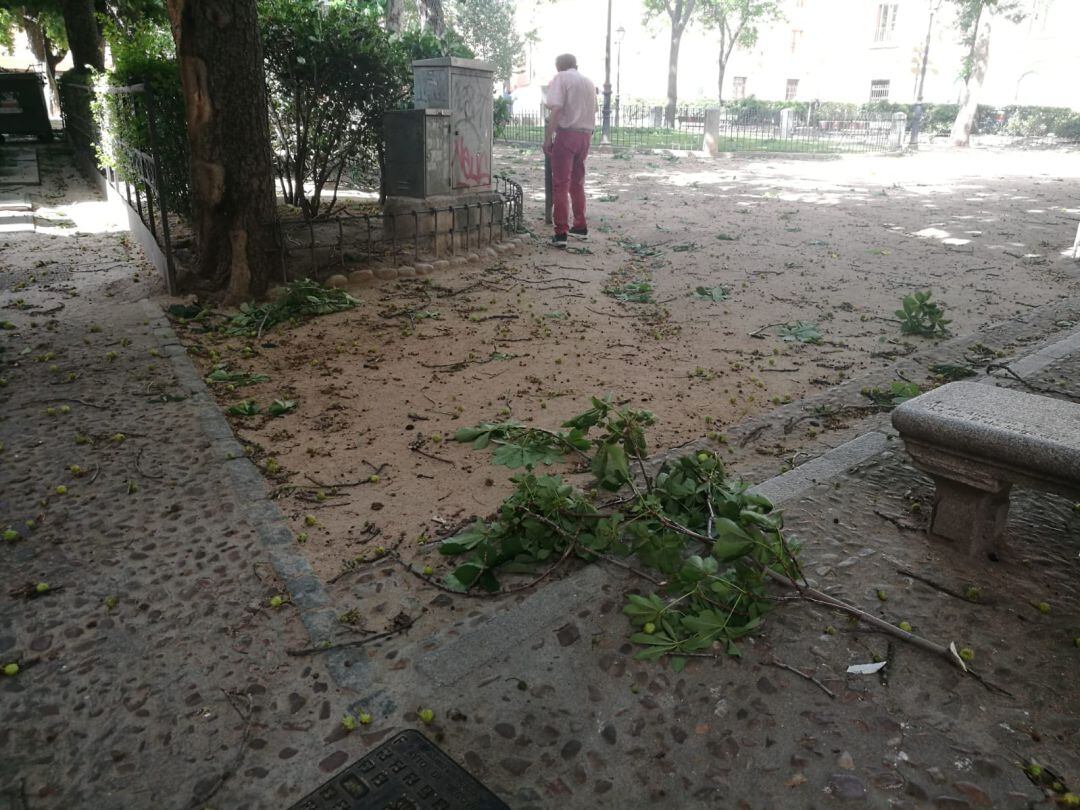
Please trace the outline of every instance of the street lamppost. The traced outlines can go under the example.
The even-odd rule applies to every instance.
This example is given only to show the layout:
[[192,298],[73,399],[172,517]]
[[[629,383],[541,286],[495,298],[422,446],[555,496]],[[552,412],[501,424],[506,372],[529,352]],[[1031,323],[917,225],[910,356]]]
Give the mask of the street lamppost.
[[601,145],[610,145],[611,101],[610,65],[612,31],[611,27],[612,15],[612,0],[608,0],[606,38],[605,65],[605,80],[603,88],[603,104]]
[[621,47],[627,30],[621,25],[616,30],[617,56],[616,86],[615,105],[615,127],[618,128],[620,124],[621,92]]

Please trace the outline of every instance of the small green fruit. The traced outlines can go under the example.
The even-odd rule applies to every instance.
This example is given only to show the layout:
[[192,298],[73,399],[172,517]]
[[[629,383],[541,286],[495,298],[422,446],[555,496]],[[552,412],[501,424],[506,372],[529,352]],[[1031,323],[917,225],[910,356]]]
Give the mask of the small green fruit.
[[307,542],[308,538],[308,534],[305,532],[303,532],[298,534],[296,538],[298,543],[302,544]]
[[912,627],[910,623],[906,621],[901,621],[898,626],[902,631],[910,633],[912,631]]
[[345,714],[342,719],[342,725],[344,729],[351,732],[356,728],[357,724],[356,719],[350,714]]
[[371,715],[365,712],[360,712],[357,717],[358,720],[361,725],[370,725],[373,719]]
[[45,412],[49,416],[56,416],[57,412],[56,408],[50,407],[48,407]]
[[8,663],[3,667],[3,671],[6,676],[15,676],[19,671],[19,667],[17,663]]
[[376,474],[371,474],[373,475],[370,475],[368,480],[369,482],[374,484],[379,482],[380,481],[380,477]]
[[120,443],[124,442],[126,438],[125,434],[117,432],[111,437],[111,441],[115,443]]
[[67,487],[63,485],[58,485],[55,490],[56,494],[63,495],[67,493]]
[[1036,763],[1033,762],[1028,765],[1026,769],[1028,773],[1033,777],[1037,778],[1041,776],[1043,772],[1042,767]]
[[7,528],[3,533],[3,539],[8,542],[13,542],[20,539],[21,535],[15,529]]
[[431,440],[435,443],[441,443],[443,438],[441,434],[434,434],[431,438]]
[[316,494],[315,498],[317,502],[324,502],[327,497],[325,493],[320,489]]
[[73,476],[77,477],[81,476],[83,472],[82,468],[78,465],[72,465],[68,468]]
[[435,715],[432,709],[420,709],[417,713],[418,718],[425,724],[430,724],[434,719]]
[[270,598],[269,603],[270,607],[274,608],[278,608],[282,606],[283,600],[280,595],[276,595]]
[[118,596],[110,595],[105,598],[104,604],[109,611],[110,611],[116,608],[119,602]]
[[654,633],[656,629],[655,623],[650,622],[646,622],[643,627],[643,632],[650,635]]
[[1074,645],[1075,647],[1080,648],[1080,637],[1077,637],[1073,639]]
[[824,632],[829,635],[836,635],[837,631],[835,627],[830,625],[825,628]]
[[706,462],[709,458],[709,454],[702,452],[697,455],[697,460],[700,462]]
[[1049,603],[1044,601],[1037,604],[1037,608],[1040,613],[1045,615],[1051,613],[1051,607]]
[[78,445],[86,445],[89,441],[89,437],[80,434],[76,434],[75,439],[75,443]]
[[50,586],[46,583],[42,582],[38,582],[35,587],[35,591],[40,594],[40,593],[44,593],[48,591]]
[[430,566],[423,566],[422,573],[426,576],[431,576],[433,573],[433,568]]
[[1058,801],[1062,806],[1069,807],[1080,807],[1080,796],[1070,792],[1062,794],[1058,799]]
[[975,652],[970,648],[964,648],[959,649],[959,656],[965,661],[969,661],[973,660],[975,656]]
[[887,595],[884,590],[878,589],[876,593],[877,597],[880,601],[887,601]]
[[70,413],[71,409],[70,406],[65,404],[59,407],[59,413],[64,414]]
[[305,526],[315,526],[318,522],[314,515],[306,515],[304,519]]

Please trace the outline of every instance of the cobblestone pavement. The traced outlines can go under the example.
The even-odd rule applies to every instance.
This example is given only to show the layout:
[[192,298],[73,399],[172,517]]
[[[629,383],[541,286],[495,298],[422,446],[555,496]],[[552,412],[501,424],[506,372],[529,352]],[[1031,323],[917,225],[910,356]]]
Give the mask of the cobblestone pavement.
[[[0,663],[19,663],[19,674],[0,678],[0,808],[267,807],[295,799],[369,746],[359,737],[337,740],[344,698],[317,657],[287,657],[286,648],[308,646],[308,637],[292,603],[273,610],[267,600],[284,591],[249,515],[258,501],[237,488],[206,427],[206,404],[185,385],[166,340],[153,330],[152,307],[140,300],[157,289],[155,275],[86,183],[68,167],[60,148],[42,148],[43,186],[26,188],[36,204],[37,230],[0,234],[0,319],[11,325],[0,334],[3,386],[0,390],[0,527],[19,534],[0,546],[4,586],[0,596]],[[15,592],[41,582],[50,586],[46,593],[30,600]]]
[[[19,674],[0,678],[0,807],[274,807],[287,805],[395,731],[417,724],[416,707],[434,709],[429,736],[515,808],[741,807],[1049,807],[1019,763],[1035,758],[1075,787],[1080,783],[1080,691],[1075,675],[1080,629],[1080,517],[1066,500],[1028,491],[1015,495],[1008,551],[1002,564],[974,566],[924,537],[931,488],[887,435],[870,442],[874,454],[803,487],[783,504],[790,532],[804,542],[803,567],[817,585],[933,639],[970,646],[983,675],[1009,693],[993,692],[922,652],[848,625],[843,617],[811,605],[780,605],[740,659],[691,660],[683,673],[634,659],[621,609],[625,591],[640,585],[619,569],[584,567],[531,593],[478,602],[431,591],[415,607],[452,616],[434,635],[403,634],[369,646],[301,657],[285,653],[329,636],[335,605],[292,553],[275,513],[223,423],[145,296],[154,286],[116,230],[74,235],[99,207],[52,150],[42,150],[45,188],[68,182],[58,210],[77,227],[3,235],[6,268],[0,275],[0,315],[15,327],[2,333],[0,524],[20,534],[1,548],[6,584],[0,596],[0,663],[19,662]],[[352,572],[333,586],[336,600],[374,610],[412,582],[385,561]],[[1075,354],[1032,368],[1031,381],[1070,395],[1080,377]],[[376,716],[370,732],[345,733],[339,721],[346,707],[362,707]],[[885,677],[847,675],[847,666],[886,659]],[[40,582],[51,587],[33,600],[6,592]],[[981,588],[978,603],[955,597],[969,586]],[[291,594],[293,602],[274,610],[268,600]],[[1032,607],[1042,600],[1054,606],[1048,615]]]

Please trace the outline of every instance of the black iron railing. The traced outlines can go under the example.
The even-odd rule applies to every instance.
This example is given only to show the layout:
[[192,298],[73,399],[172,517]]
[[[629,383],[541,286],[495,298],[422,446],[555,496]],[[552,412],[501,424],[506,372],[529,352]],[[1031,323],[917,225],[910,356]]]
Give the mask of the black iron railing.
[[[731,108],[720,108],[712,113],[719,118],[715,134],[715,150],[720,151],[836,152],[875,152],[897,147],[893,121],[888,114],[866,112],[843,116],[835,113],[766,111]],[[689,106],[677,108],[673,122],[668,119],[664,108],[659,106],[628,105],[621,108],[616,104],[613,109],[610,143],[615,148],[651,148],[697,150],[703,149],[708,108]],[[540,144],[543,140],[544,118],[540,110],[515,109],[508,123],[497,132],[498,139],[511,143]],[[593,144],[601,143],[601,120],[598,112]]]
[[[144,83],[120,87],[84,85],[72,82],[60,82],[61,107],[66,133],[72,147],[91,159],[106,181],[137,215],[161,249],[164,256],[166,283],[170,293],[176,293],[176,273],[173,255],[168,206],[169,190],[163,177],[158,147],[157,117],[151,87]],[[109,96],[119,100],[115,114],[123,115],[145,127],[149,151],[142,150],[110,133],[101,131],[93,111],[96,96]]]

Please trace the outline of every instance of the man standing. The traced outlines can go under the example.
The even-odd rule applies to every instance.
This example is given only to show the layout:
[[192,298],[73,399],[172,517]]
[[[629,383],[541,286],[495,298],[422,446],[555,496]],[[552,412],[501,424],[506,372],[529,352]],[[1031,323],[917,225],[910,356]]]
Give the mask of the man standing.
[[[550,111],[545,130],[544,151],[551,159],[553,202],[554,236],[551,244],[558,248],[565,248],[569,234],[586,240],[588,233],[585,215],[585,194],[584,187],[585,165],[595,124],[597,104],[595,87],[592,81],[578,72],[576,58],[570,54],[563,54],[556,58],[557,74],[547,87],[546,105]],[[572,205],[573,227],[569,227],[569,210]]]

